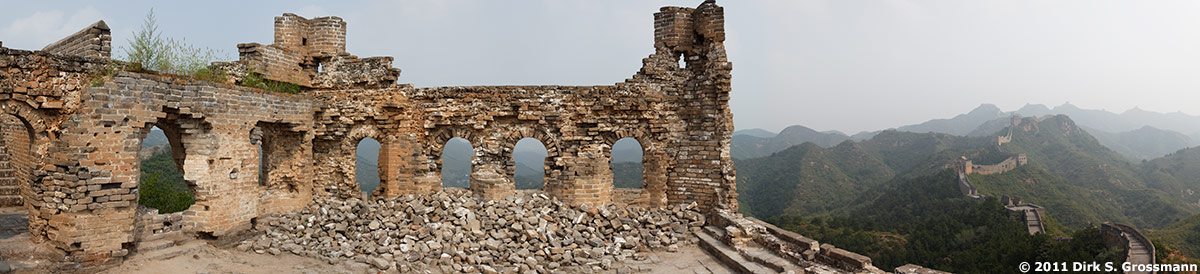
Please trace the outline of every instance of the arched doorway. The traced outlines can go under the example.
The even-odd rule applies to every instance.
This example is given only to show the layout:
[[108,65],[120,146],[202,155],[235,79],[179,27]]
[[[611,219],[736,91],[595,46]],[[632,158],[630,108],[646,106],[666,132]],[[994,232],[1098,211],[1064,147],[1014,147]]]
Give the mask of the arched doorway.
[[141,141],[141,145],[138,156],[140,174],[138,191],[139,195],[138,203],[146,207],[158,209],[160,213],[172,213],[185,210],[195,203],[194,194],[184,179],[184,174],[181,165],[186,156],[185,151],[175,151],[182,148],[177,129],[168,125],[164,125],[165,129],[155,125],[149,131]]

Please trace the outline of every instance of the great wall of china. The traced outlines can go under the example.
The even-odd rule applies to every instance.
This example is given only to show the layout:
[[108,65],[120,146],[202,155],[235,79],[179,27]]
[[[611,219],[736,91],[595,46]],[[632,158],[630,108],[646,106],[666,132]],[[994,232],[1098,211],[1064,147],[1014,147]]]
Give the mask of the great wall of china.
[[[352,251],[380,270],[397,270],[409,264],[384,260],[413,256],[404,247],[428,251],[436,244],[458,261],[460,252],[504,251],[490,242],[544,237],[547,253],[505,262],[503,256],[462,259],[472,264],[454,270],[517,269],[526,259],[555,265],[605,268],[604,260],[620,260],[648,245],[661,248],[690,239],[736,272],[813,272],[882,273],[867,257],[737,214],[735,172],[728,152],[733,128],[729,102],[732,64],[725,58],[723,8],[709,0],[695,8],[665,7],[653,15],[655,51],[632,78],[609,86],[491,86],[418,88],[396,82],[400,72],[389,57],[358,58],[345,51],[346,22],[337,17],[304,18],[289,13],[275,18],[275,42],[238,44],[239,60],[213,64],[231,74],[224,84],[164,75],[118,72],[96,81],[110,67],[110,28],[102,20],[38,51],[0,49],[0,207],[21,207],[27,214],[30,239],[61,254],[72,270],[90,272],[120,264],[128,258],[160,248],[200,241],[243,243],[238,248],[326,256],[298,245],[246,237],[293,229],[278,225],[339,207],[363,210],[402,200],[409,201],[409,213],[445,213],[452,221],[418,224],[386,218],[418,227],[403,233],[430,232],[431,227],[451,226],[485,244],[467,249],[431,240],[360,247]],[[140,145],[153,126],[166,132],[175,162],[195,196],[195,203],[185,211],[165,215],[138,205]],[[620,231],[632,223],[648,223],[655,232],[600,235],[559,246],[544,229],[498,233],[497,219],[477,220],[465,204],[519,203],[529,198],[561,210],[563,216],[538,215],[566,228],[591,223],[591,231]],[[545,187],[531,196],[514,189],[512,151],[516,141],[526,137],[539,139],[548,149]],[[615,140],[634,137],[643,147],[643,188],[615,189],[608,166]],[[440,180],[442,147],[453,137],[466,138],[474,147],[469,188],[444,190]],[[379,161],[380,187],[372,192],[373,201],[360,201],[355,175],[355,144],[368,137],[382,143]],[[1112,243],[1129,247],[1129,258],[1154,258],[1153,248],[1139,232],[1125,225],[1104,225]],[[391,231],[397,224],[333,215],[344,223],[301,229],[306,234],[342,235],[349,229]],[[295,96],[236,86],[253,69],[269,79],[301,85],[306,92]],[[960,180],[965,194],[981,197],[967,179],[967,173],[1003,172],[1025,164],[1023,155],[997,165],[962,165]],[[440,199],[458,190],[472,194],[453,205]],[[627,216],[626,208],[651,210],[650,219]],[[895,272],[932,271],[915,265],[905,265]],[[426,268],[439,264],[418,260]],[[548,225],[535,219],[526,225]]]
[[[240,249],[363,262],[381,270],[433,268],[467,272],[504,270],[547,271],[555,267],[613,271],[607,263],[637,257],[646,247],[669,248],[691,239],[734,272],[883,273],[867,258],[737,214],[735,174],[729,152],[733,124],[729,106],[732,65],[726,58],[723,8],[709,0],[695,8],[665,7],[653,15],[655,53],[644,59],[642,68],[628,80],[608,86],[487,86],[419,88],[396,82],[400,72],[389,57],[359,58],[345,51],[346,22],[337,17],[305,18],[288,13],[275,18],[275,42],[238,44],[239,61],[213,63],[230,76],[223,84],[181,77],[121,71],[111,72],[111,32],[103,20],[36,52],[0,47],[0,151],[0,206],[21,206],[27,214],[29,239],[62,255],[63,270],[90,272],[119,265],[126,259],[166,247],[208,242],[235,245]],[[138,205],[140,144],[154,126],[165,132],[175,161],[196,201],[186,211],[168,214]],[[515,142],[525,137],[539,139],[548,149],[544,188],[533,193],[514,190],[512,152]],[[634,137],[643,147],[643,188],[615,190],[609,164],[615,140]],[[440,179],[442,147],[454,137],[466,139],[475,147],[468,189],[443,189]],[[368,136],[382,143],[379,159],[380,186],[363,202],[355,178],[355,145]],[[253,71],[270,80],[295,83],[305,91],[294,96],[235,85]],[[313,221],[318,215],[330,224],[286,227],[301,220]],[[380,238],[357,245],[362,237],[348,238],[350,230]],[[445,251],[439,258],[414,258],[414,252]],[[328,240],[340,237],[356,246],[330,246]],[[501,205],[537,203],[541,211]],[[556,234],[553,227],[581,229]],[[511,245],[522,240],[532,252]],[[302,237],[324,235],[317,243]]]
[[[1100,230],[1106,246],[1113,247],[1120,247],[1126,251],[1126,261],[1138,264],[1151,264],[1155,262],[1155,250],[1152,242],[1136,229],[1127,225],[1108,222],[1101,224]],[[968,175],[973,173],[986,175],[991,174],[999,174],[1013,170],[1028,163],[1025,154],[1017,154],[1009,157],[997,164],[989,165],[982,165],[974,164],[965,157],[961,157],[955,167],[958,177],[958,185],[963,195],[975,200],[987,199],[988,195],[979,193],[977,189],[970,181]],[[1019,197],[1002,196],[1002,202],[1012,215],[1023,222],[1030,234],[1046,233],[1043,219],[1046,214],[1045,208],[1031,203],[1023,203]],[[1027,120],[1040,122],[1041,118],[1022,118],[1018,116],[1013,116],[1012,121],[1008,127],[1006,135],[997,136],[997,148],[1012,141],[1014,130]],[[1037,130],[1036,127],[1023,128],[1024,131]]]

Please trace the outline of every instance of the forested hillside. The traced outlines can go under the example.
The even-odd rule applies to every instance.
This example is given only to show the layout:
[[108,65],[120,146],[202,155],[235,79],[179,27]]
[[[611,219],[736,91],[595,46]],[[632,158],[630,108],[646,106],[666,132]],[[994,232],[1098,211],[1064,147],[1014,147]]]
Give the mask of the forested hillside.
[[1029,235],[1021,223],[1010,217],[1005,209],[995,197],[979,202],[964,197],[957,190],[955,173],[949,169],[935,174],[906,180],[889,187],[886,193],[870,204],[845,216],[819,217],[783,216],[768,220],[782,227],[830,244],[871,257],[875,265],[883,269],[890,269],[907,263],[911,263],[955,273],[982,273],[1015,272],[1020,262],[1041,261],[1079,261],[1114,262],[1118,265],[1122,258],[1120,250],[1104,248],[1097,227],[1086,227],[1072,233],[1070,241],[1059,241],[1046,234]]

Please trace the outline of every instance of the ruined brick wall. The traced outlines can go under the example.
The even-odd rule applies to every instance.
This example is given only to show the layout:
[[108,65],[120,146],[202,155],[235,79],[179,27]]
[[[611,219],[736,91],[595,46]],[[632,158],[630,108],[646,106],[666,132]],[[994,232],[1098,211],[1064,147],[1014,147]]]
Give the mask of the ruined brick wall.
[[[306,168],[310,154],[311,102],[306,98],[184,80],[126,73],[121,73],[101,87],[88,89],[83,92],[85,103],[68,123],[62,137],[65,148],[87,148],[63,151],[63,159],[53,165],[57,174],[86,174],[86,178],[65,176],[47,184],[58,186],[83,186],[55,190],[52,194],[60,196],[81,197],[73,206],[69,201],[47,203],[45,207],[52,208],[49,226],[43,231],[30,232],[57,236],[56,242],[65,244],[64,250],[87,257],[80,261],[104,260],[125,255],[135,240],[131,236],[135,227],[139,163],[137,155],[142,140],[153,125],[162,128],[170,136],[179,136],[171,143],[182,145],[173,151],[181,162],[185,180],[194,193],[196,203],[183,213],[183,226],[190,231],[217,236],[249,227],[252,218],[269,213],[291,211],[308,204],[312,197],[309,179],[290,179],[285,182],[260,185],[258,178],[258,147],[252,143],[252,132],[284,131],[288,134],[271,133],[278,138],[266,142],[279,142],[294,147],[292,157],[275,156],[282,163],[269,163],[277,169]],[[259,129],[263,122],[275,124],[268,129]]]
[[[655,14],[655,54],[645,59],[643,68],[632,79],[610,86],[498,86],[413,88],[405,86],[375,90],[320,90],[312,92],[327,106],[316,114],[316,161],[339,163],[317,169],[322,191],[338,197],[352,197],[358,191],[353,176],[353,150],[358,141],[369,136],[383,145],[380,164],[381,186],[375,193],[387,196],[433,191],[440,188],[441,151],[446,142],[456,136],[470,141],[474,150],[470,188],[477,194],[489,198],[502,197],[514,191],[512,150],[518,140],[528,137],[538,139],[548,150],[544,191],[571,203],[603,204],[621,200],[656,205],[698,202],[703,209],[720,205],[736,207],[734,173],[728,150],[733,125],[728,104],[732,66],[725,57],[722,9],[708,1],[696,9],[668,7]],[[635,138],[643,147],[643,189],[617,192],[622,196],[615,199],[610,167],[611,147],[616,140],[627,137]],[[682,57],[687,66],[679,66]]]
[[[222,236],[244,230],[259,216],[299,209],[318,197],[359,197],[353,174],[357,141],[369,137],[380,141],[380,187],[373,193],[379,198],[441,190],[442,147],[454,136],[469,140],[474,148],[470,190],[484,198],[497,199],[514,192],[512,150],[518,140],[528,137],[541,141],[548,150],[544,192],[572,204],[623,203],[656,206],[697,202],[701,209],[736,208],[733,168],[728,149],[733,127],[728,105],[731,66],[724,54],[722,9],[709,1],[695,9],[667,7],[655,15],[655,53],[643,60],[644,67],[628,81],[606,86],[502,86],[417,88],[393,84],[400,70],[391,67],[391,57],[358,58],[344,52],[345,23],[333,16],[309,20],[286,14],[277,19],[276,45],[242,44],[242,60],[221,64],[242,73],[259,65],[267,76],[283,77],[291,73],[308,89],[304,95],[286,95],[220,84],[124,72],[103,80],[101,86],[87,87],[108,61],[104,59],[0,48],[0,109],[25,129],[28,146],[3,138],[10,153],[26,155],[11,162],[28,175],[25,205],[30,213],[30,233],[35,239],[46,240],[78,261],[91,265],[110,263],[137,249],[146,229],[153,231],[166,216],[137,209],[140,142],[155,125],[167,134],[175,161],[195,195],[195,204],[179,215],[180,230],[199,235]],[[643,188],[615,190],[610,166],[613,143],[629,136],[643,146]],[[29,148],[29,152],[11,153],[16,145]],[[278,75],[270,65],[287,69]]]
[[[645,60],[643,69],[630,82],[668,83],[663,91],[676,99],[675,113],[681,118],[687,134],[673,144],[678,150],[672,162],[667,165],[672,168],[668,185],[669,200],[697,200],[703,205],[721,205],[736,208],[735,174],[729,152],[733,128],[732,116],[728,102],[731,89],[732,65],[727,59],[723,44],[725,38],[723,8],[716,5],[714,1],[707,1],[696,8],[663,7],[655,16],[655,54]],[[683,58],[686,67],[678,67],[679,58]]]
[[275,17],[275,31],[274,44],[286,49],[299,51],[303,56],[328,57],[345,53],[346,24],[341,18],[332,16],[307,19],[291,13],[286,13],[281,16]]
[[248,67],[259,73],[263,74],[265,78],[273,80],[295,83],[307,83],[309,80],[308,75],[300,64],[304,61],[303,56],[293,50],[283,48],[269,45],[263,45],[256,43],[245,43],[238,45],[239,57],[241,61],[246,63]]
[[[71,208],[87,208],[87,194],[77,192],[88,190],[89,186],[80,183],[91,179],[93,173],[76,169],[58,169],[57,164],[67,161],[66,153],[90,150],[84,143],[73,147],[61,138],[71,119],[71,115],[79,110],[83,100],[81,93],[91,75],[105,66],[108,60],[100,58],[58,54],[41,51],[26,51],[0,48],[0,117],[4,117],[4,137],[10,161],[17,178],[24,206],[29,213],[29,229],[35,241],[47,241],[63,250],[83,248],[84,244],[62,241],[76,236],[51,229],[56,226],[93,227],[98,231],[113,227],[104,221],[108,216],[120,222],[120,217],[110,216],[101,211],[91,222],[57,214]],[[92,258],[81,254],[71,258],[83,261]],[[89,119],[93,116],[79,116],[74,119]],[[120,239],[120,235],[99,235],[96,237],[113,236]]]
[[77,32],[58,41],[46,46],[42,50],[46,52],[57,54],[107,58],[111,56],[111,33],[110,29],[105,22],[101,20]]
[[276,212],[288,212],[311,202],[311,178],[271,174],[276,184],[258,185],[258,148],[251,144],[251,132],[261,125],[268,127],[264,138],[278,153],[269,164],[275,169],[299,174],[311,164],[311,122],[313,109],[311,99],[241,88],[125,73],[108,80],[103,87],[84,88],[89,79],[104,66],[107,60],[48,53],[0,49],[0,117],[4,117],[4,142],[20,184],[29,216],[31,234],[36,241],[46,240],[70,255],[71,260],[88,264],[103,264],[126,255],[137,244],[133,235],[137,220],[138,154],[142,139],[155,124],[167,131],[187,181],[196,195],[196,204],[183,213],[183,225],[193,232],[219,235],[248,226],[254,217]]
[[[392,57],[359,58],[347,53],[345,49],[346,24],[341,18],[332,16],[307,19],[290,13],[275,18],[275,28],[274,43],[270,45],[251,43],[238,44],[239,62],[243,66],[253,69],[268,79],[293,83],[306,87],[325,89],[386,88],[394,84],[400,70],[391,67]],[[245,75],[235,74],[236,79]]]

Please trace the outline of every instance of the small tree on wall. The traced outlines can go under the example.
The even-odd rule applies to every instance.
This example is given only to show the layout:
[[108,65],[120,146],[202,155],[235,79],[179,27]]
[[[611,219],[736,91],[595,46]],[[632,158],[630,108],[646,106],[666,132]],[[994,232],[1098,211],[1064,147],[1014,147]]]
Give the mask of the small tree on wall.
[[211,62],[219,60],[222,54],[214,49],[197,47],[186,43],[186,39],[175,39],[163,36],[159,30],[154,10],[150,9],[143,22],[141,29],[133,33],[133,38],[128,40],[130,46],[121,48],[125,55],[126,61],[130,63],[129,71],[158,72],[196,77],[204,77],[223,78],[218,74],[211,71],[207,68]]

